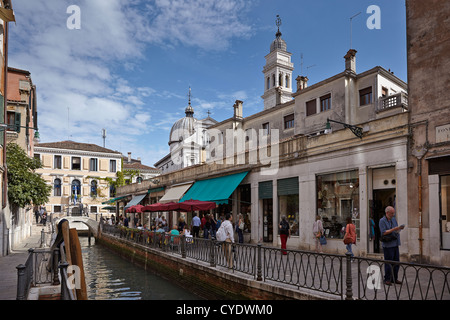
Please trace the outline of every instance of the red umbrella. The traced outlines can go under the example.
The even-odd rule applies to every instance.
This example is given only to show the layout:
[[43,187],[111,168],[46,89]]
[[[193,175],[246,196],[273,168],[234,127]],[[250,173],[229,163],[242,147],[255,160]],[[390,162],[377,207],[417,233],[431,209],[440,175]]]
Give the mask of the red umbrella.
[[141,213],[144,206],[137,204],[139,205],[135,205],[131,206],[125,210],[125,212],[130,213]]
[[149,212],[166,211],[174,211],[179,209],[179,204],[174,202],[169,202],[171,203],[157,203],[149,205],[143,207],[142,210],[144,212],[151,211]]
[[142,212],[142,209],[144,206],[139,204],[137,205],[135,205],[129,208],[132,210],[129,212],[140,213]]
[[214,209],[216,208],[216,204],[217,203],[208,201],[192,200],[193,199],[179,203],[179,210],[188,212],[206,210]]

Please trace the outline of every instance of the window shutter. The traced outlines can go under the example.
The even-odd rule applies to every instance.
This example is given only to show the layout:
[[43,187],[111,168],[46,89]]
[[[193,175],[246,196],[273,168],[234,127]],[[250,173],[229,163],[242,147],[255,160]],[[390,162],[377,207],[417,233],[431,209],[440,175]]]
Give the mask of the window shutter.
[[259,186],[258,191],[259,195],[259,199],[272,199],[273,197],[273,188],[272,181],[267,181],[263,182],[259,182]]
[[279,196],[284,195],[298,194],[299,192],[299,186],[298,177],[296,177],[292,178],[282,179],[278,180],[277,191]]

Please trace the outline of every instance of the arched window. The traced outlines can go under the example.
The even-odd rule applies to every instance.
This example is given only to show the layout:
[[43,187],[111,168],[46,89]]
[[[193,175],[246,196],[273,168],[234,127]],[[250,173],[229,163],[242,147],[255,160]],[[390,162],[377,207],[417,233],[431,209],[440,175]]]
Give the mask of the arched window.
[[54,196],[61,196],[61,179],[57,178],[54,181]]
[[72,182],[72,190],[71,194],[74,196],[80,197],[81,185],[80,181],[76,179],[75,178]]
[[285,78],[285,87],[288,88],[290,87],[290,79],[289,75],[286,75]]
[[91,183],[91,197],[96,197],[97,195],[97,182],[96,180],[92,180]]
[[143,179],[143,178],[139,176],[136,178],[136,182],[138,183],[142,183]]
[[267,82],[266,89],[270,89],[270,77],[267,77]]
[[283,81],[282,73],[279,74],[278,84],[279,86],[283,86],[282,79]]

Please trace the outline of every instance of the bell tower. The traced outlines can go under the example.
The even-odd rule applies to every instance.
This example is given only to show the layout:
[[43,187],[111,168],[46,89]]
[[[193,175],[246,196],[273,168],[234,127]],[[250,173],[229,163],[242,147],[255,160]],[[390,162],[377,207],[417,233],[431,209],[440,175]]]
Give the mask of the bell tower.
[[287,52],[287,46],[285,41],[281,38],[282,34],[280,31],[281,19],[277,14],[276,24],[278,28],[275,39],[271,44],[269,54],[265,56],[266,64],[263,69],[264,79],[264,93],[262,97],[264,101],[264,110],[275,107],[278,105],[292,100],[292,73],[294,69],[294,66],[291,60],[292,53]]

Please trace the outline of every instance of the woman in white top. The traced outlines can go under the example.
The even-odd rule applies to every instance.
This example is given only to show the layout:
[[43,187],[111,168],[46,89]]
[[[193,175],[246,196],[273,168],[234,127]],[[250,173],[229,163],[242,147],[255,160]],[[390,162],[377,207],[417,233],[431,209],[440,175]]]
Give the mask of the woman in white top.
[[313,225],[313,233],[315,241],[315,251],[318,252],[322,253],[322,246],[320,242],[320,236],[323,235],[324,231],[323,226],[321,219],[322,218],[318,215],[317,214],[316,219]]

